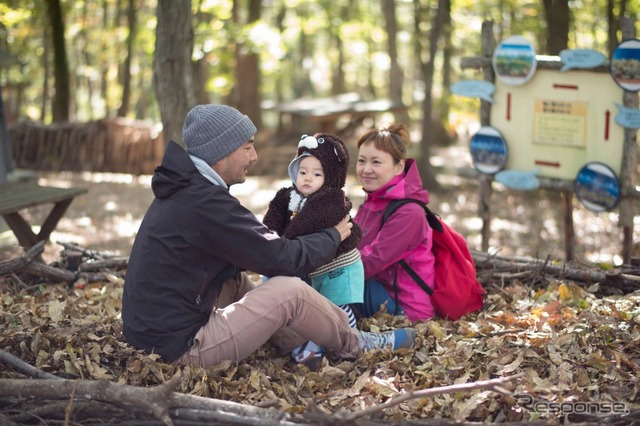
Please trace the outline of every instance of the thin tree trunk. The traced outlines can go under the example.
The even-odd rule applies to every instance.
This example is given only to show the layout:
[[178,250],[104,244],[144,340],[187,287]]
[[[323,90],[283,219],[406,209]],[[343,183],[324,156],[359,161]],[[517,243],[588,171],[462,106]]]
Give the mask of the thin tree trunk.
[[[236,83],[234,89],[234,104],[240,111],[249,116],[257,128],[261,128],[262,124],[261,99],[260,88],[260,65],[258,53],[253,52],[247,44],[239,41],[236,45],[236,65],[235,69]],[[253,23],[260,19],[261,9],[261,0],[249,0],[247,25]],[[240,27],[240,19],[238,15],[237,1],[234,1],[234,21]]]
[[2,92],[0,89],[0,183],[6,182],[8,173],[12,172],[14,168],[13,165],[13,153],[10,139],[7,127],[4,110],[4,103],[2,97]]
[[[403,105],[403,89],[404,75],[398,61],[397,44],[397,28],[396,7],[395,0],[383,0],[383,12],[385,19],[387,38],[387,48],[390,61],[389,84],[389,99],[396,105]],[[408,122],[408,115],[406,110],[400,109],[396,116],[396,121]]]
[[[87,18],[89,14],[89,3],[84,2],[81,16],[82,28],[74,38],[75,56],[84,60],[84,66],[90,69],[93,68],[92,50],[89,47],[90,43],[89,39],[90,35],[90,30],[88,30],[88,22]],[[86,89],[90,106],[94,104],[94,85],[90,76],[86,75],[84,76],[76,76],[75,78],[76,82],[75,87],[81,87],[82,83],[86,84]],[[89,108],[88,113],[90,121],[94,119],[94,108]],[[77,111],[77,101],[74,104]]]
[[619,0],[618,11],[617,16],[615,13],[616,4],[615,0],[607,0],[606,4],[606,8],[608,28],[608,56],[610,57],[620,41],[618,33],[621,29],[620,19],[626,16],[627,10],[627,0]]
[[41,59],[44,72],[43,85],[43,92],[41,105],[40,110],[40,121],[44,122],[46,117],[47,107],[49,100],[49,84],[51,67],[50,66],[50,29],[46,26],[43,31],[44,35],[43,42],[43,54]]
[[[366,81],[373,82],[374,80],[373,74],[375,61],[374,60],[374,53],[376,50],[375,43],[371,40],[367,40],[367,51],[366,55],[368,56],[366,63],[366,72],[367,76]],[[367,87],[371,97],[375,99],[378,95],[375,84],[370,83]]]
[[424,65],[423,72],[425,88],[424,97],[422,105],[422,125],[421,156],[419,162],[419,168],[423,183],[427,188],[434,189],[439,187],[431,162],[431,147],[434,142],[434,136],[436,132],[433,121],[433,104],[432,92],[434,76],[435,58],[438,48],[438,44],[442,34],[445,20],[444,14],[449,10],[447,5],[449,0],[438,0],[438,7],[433,22],[429,40],[429,56],[428,60]]
[[[294,68],[290,71],[293,75],[293,94],[294,98],[299,98],[314,94],[313,85],[310,79],[310,71],[305,63],[312,60],[312,41],[308,35],[303,24],[297,43],[297,50],[298,58],[291,62]],[[308,19],[306,6],[301,6],[298,12],[299,18],[304,24]]]
[[401,68],[398,62],[397,45],[397,33],[396,10],[395,0],[383,0],[383,14],[385,19],[385,23],[387,36],[387,51],[390,61],[389,84],[389,96],[392,101],[402,102],[402,90],[403,76]]
[[[276,105],[278,105],[284,100],[285,94],[284,95],[285,78],[284,71],[276,76],[275,89],[275,97]],[[285,29],[284,20],[286,16],[287,10],[286,4],[282,3],[279,7],[278,12],[275,19],[275,26],[278,30],[279,34],[284,34]],[[278,113],[277,120],[277,125],[276,129],[278,134],[282,134],[284,127],[283,118],[283,114]]]
[[418,82],[423,79],[422,72],[422,57],[423,47],[421,42],[422,38],[421,30],[420,30],[423,13],[423,9],[420,1],[415,1],[413,8],[413,37],[412,41],[413,51],[413,65],[414,73],[411,91],[411,93],[416,93],[418,89]]
[[607,16],[608,30],[608,56],[610,58],[618,43],[618,37],[617,32],[619,28],[619,23],[615,15],[614,10],[614,0],[607,0],[606,5]]
[[49,18],[52,31],[52,40],[54,52],[54,61],[55,93],[53,99],[52,114],[54,122],[63,122],[69,120],[70,106],[70,78],[65,41],[65,28],[63,15],[60,0],[47,0]]
[[[105,116],[109,116],[109,100],[108,96],[109,90],[108,75],[108,71],[109,63],[100,63],[100,94],[105,104]],[[107,32],[109,27],[108,23],[109,9],[109,5],[108,0],[103,0],[102,8],[103,10],[102,31]],[[107,44],[108,40],[103,40],[101,45],[102,49],[106,51],[107,49]]]
[[136,10],[135,0],[129,0],[128,3],[127,18],[129,31],[126,42],[127,53],[125,61],[122,67],[122,98],[120,107],[117,114],[119,117],[126,117],[129,111],[131,94],[131,68],[132,58],[134,54],[134,41],[137,33]]
[[191,0],[158,0],[157,12],[156,45],[154,60],[154,84],[162,120],[165,144],[174,139],[178,144],[183,144],[181,135],[184,119],[189,110],[195,105],[191,57],[193,48],[193,37]]
[[345,92],[345,85],[344,74],[343,70],[344,60],[343,43],[339,33],[337,33],[331,29],[331,37],[337,53],[337,61],[333,67],[332,65],[332,81],[331,94],[337,95]]
[[[205,104],[210,103],[210,96],[207,90],[207,83],[210,67],[205,55],[193,62],[193,76],[194,96],[197,104]],[[203,0],[198,0],[195,13],[193,17],[193,27],[197,28],[201,25],[208,25],[206,20],[210,19],[210,15],[202,10]]]
[[444,127],[445,123],[449,123],[449,117],[451,97],[451,93],[449,89],[452,84],[452,77],[454,73],[453,67],[451,66],[454,48],[451,39],[452,35],[451,12],[451,0],[447,1],[448,11],[444,14],[443,37],[443,42],[444,46],[443,50],[442,75],[442,95],[439,104],[440,105],[439,112],[440,122]]

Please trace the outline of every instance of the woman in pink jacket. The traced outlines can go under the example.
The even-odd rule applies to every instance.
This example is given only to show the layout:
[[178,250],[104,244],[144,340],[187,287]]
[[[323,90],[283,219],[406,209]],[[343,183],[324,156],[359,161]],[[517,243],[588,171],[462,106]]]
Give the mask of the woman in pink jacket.
[[354,219],[363,231],[363,236],[358,246],[365,269],[365,290],[364,303],[355,307],[362,316],[370,316],[377,312],[386,301],[387,313],[406,316],[410,321],[426,320],[434,317],[435,312],[429,296],[398,263],[403,259],[433,288],[434,276],[434,257],[432,251],[432,229],[428,226],[424,209],[416,203],[403,204],[382,226],[382,218],[385,208],[392,200],[410,198],[429,203],[429,193],[424,189],[414,160],[405,157],[409,142],[409,133],[404,124],[395,124],[386,128],[370,130],[360,137],[357,143],[358,152],[356,174],[366,194],[365,200]]

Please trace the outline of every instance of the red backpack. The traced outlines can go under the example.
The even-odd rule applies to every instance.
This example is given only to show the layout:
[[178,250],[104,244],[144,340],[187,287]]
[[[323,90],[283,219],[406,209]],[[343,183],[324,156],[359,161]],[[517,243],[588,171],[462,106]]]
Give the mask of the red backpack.
[[404,259],[399,262],[405,270],[430,296],[437,314],[446,319],[456,320],[465,314],[480,310],[483,306],[485,291],[477,280],[474,262],[464,238],[429,209],[423,202],[413,199],[401,199],[392,201],[385,209],[382,221],[382,225],[396,209],[405,204],[411,202],[421,205],[425,210],[428,223],[433,230],[433,237],[432,250],[435,257],[435,278],[434,289],[428,286],[424,281],[407,263]]

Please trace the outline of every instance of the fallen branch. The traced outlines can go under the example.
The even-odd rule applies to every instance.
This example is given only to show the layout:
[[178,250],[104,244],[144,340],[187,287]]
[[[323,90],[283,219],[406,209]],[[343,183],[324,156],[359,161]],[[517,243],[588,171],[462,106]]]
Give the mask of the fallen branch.
[[486,269],[493,269],[495,274],[498,270],[517,271],[529,271],[534,270],[560,278],[571,279],[586,285],[605,282],[612,283],[613,276],[618,282],[617,287],[627,287],[634,290],[640,288],[640,277],[629,273],[623,273],[618,270],[606,271],[608,272],[593,270],[579,269],[565,263],[559,265],[549,261],[549,259],[542,261],[538,259],[520,258],[511,258],[501,257],[480,251],[470,250],[476,266],[479,270]]
[[6,261],[0,263],[0,276],[9,275],[22,271],[38,276],[58,281],[71,282],[75,281],[78,277],[75,273],[50,266],[36,260],[44,251],[44,241],[40,241],[26,251],[22,256]]
[[42,400],[83,400],[104,402],[128,410],[143,410],[168,425],[173,425],[173,418],[190,420],[205,419],[213,423],[217,422],[260,425],[295,424],[286,420],[288,414],[276,411],[233,402],[201,397],[174,392],[182,380],[179,372],[167,382],[157,387],[144,388],[104,381],[80,380],[44,380],[0,379],[0,397],[23,398],[27,397]]
[[[0,276],[11,276],[19,279],[17,273],[22,272],[43,278],[57,283],[62,282],[69,284],[75,283],[78,279],[82,279],[86,282],[114,282],[114,273],[109,272],[109,268],[120,268],[127,265],[128,258],[115,258],[81,264],[79,270],[82,272],[76,272],[48,265],[36,259],[44,252],[44,242],[42,241],[32,247],[22,255],[16,258],[6,261],[0,262]],[[107,272],[96,272],[94,271],[106,271]]]
[[[79,380],[26,380],[0,379],[0,397],[35,398],[41,400],[74,402],[75,406],[87,406],[88,401],[103,404],[107,403],[123,409],[150,414],[160,420],[166,425],[173,425],[174,421],[236,424],[264,426],[269,425],[293,425],[300,424],[286,412],[263,408],[232,402],[174,392],[181,380],[179,372],[162,385],[151,388],[143,388],[103,381]],[[500,385],[524,375],[522,373],[508,377],[414,391],[401,395],[386,402],[357,412],[339,412],[333,416],[323,415],[317,412],[303,415],[308,420],[312,417],[326,424],[358,424],[356,420],[399,404],[410,399],[422,398],[438,394],[487,389],[504,394],[511,394]],[[64,404],[48,404],[49,410],[57,406],[59,411]]]
[[109,255],[97,251],[85,249],[85,248],[69,243],[67,243],[56,241],[56,243],[62,246],[65,250],[81,252],[83,256],[93,259],[100,260],[110,257]]
[[25,362],[21,359],[5,351],[0,349],[0,362],[1,362],[14,368],[14,370],[20,373],[32,378],[45,379],[63,379],[59,377],[36,368]]
[[[8,415],[0,419],[0,425],[32,424],[35,418],[40,419],[40,424],[56,424],[55,420],[61,419],[63,414],[65,415],[65,424],[83,424],[82,420],[88,420],[88,424],[95,424],[95,419],[109,419],[109,423],[128,424],[135,420],[135,414],[131,411],[125,411],[113,406],[112,404],[95,401],[75,401],[73,405],[73,410],[69,410],[69,401],[57,401],[50,403],[42,402],[36,406],[26,409],[22,406],[17,410],[14,405],[14,411],[18,414]],[[73,421],[66,421],[70,416],[74,417]],[[48,419],[54,420],[48,423]]]
[[362,417],[367,416],[397,405],[408,400],[413,399],[422,398],[438,394],[453,393],[463,391],[469,391],[477,389],[488,389],[497,392],[511,394],[500,386],[507,382],[524,376],[524,373],[519,373],[508,377],[458,384],[408,392],[397,397],[391,399],[384,403],[369,407],[363,410],[355,412],[342,412],[336,413],[335,417],[343,421],[351,421]]
[[119,269],[128,266],[128,257],[115,257],[108,259],[102,260],[98,260],[86,262],[81,263],[78,270],[82,272],[93,272],[105,270]]
[[27,265],[24,269],[25,271],[34,275],[58,282],[72,283],[76,281],[78,277],[76,273],[66,270],[54,267],[38,262],[32,262]]
[[25,252],[22,256],[12,259],[6,261],[0,262],[0,276],[9,275],[24,268],[24,267],[28,265],[41,255],[44,251],[44,241],[39,241]]

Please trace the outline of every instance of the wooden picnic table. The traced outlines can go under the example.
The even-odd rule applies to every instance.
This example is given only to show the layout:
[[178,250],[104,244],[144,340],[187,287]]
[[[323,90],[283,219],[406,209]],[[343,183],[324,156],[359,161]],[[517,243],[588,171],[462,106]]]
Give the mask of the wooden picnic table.
[[[84,188],[63,188],[38,185],[34,183],[24,182],[8,182],[0,184],[0,214],[11,229],[18,240],[19,244],[24,247],[30,247],[41,241],[47,241],[51,234],[75,197],[88,191]],[[31,226],[21,214],[22,210],[44,204],[53,204],[52,208],[42,224],[37,235],[33,230]]]
[[348,123],[346,127],[360,122],[366,118],[374,118],[379,114],[387,112],[397,113],[406,110],[406,106],[384,99],[365,101],[356,93],[347,93],[331,97],[299,99],[281,104],[276,108],[280,113],[290,116],[292,130],[301,131],[335,133],[338,129],[338,122],[343,119]]

